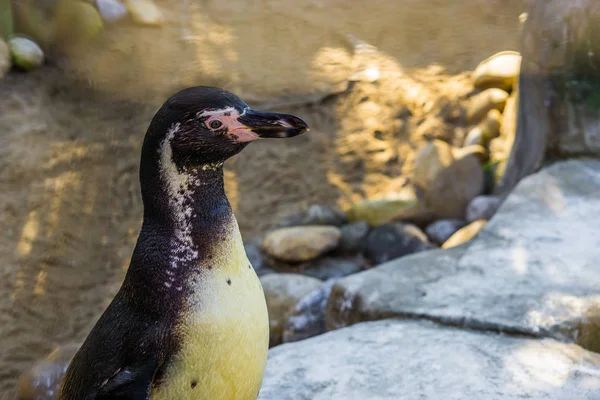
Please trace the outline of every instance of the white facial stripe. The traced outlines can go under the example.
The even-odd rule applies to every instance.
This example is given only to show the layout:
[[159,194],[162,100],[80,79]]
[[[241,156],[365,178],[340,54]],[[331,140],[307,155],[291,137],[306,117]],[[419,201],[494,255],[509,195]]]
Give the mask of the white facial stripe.
[[225,113],[229,113],[233,114],[235,112],[239,117],[239,112],[233,107],[227,107],[223,109],[211,109],[196,113],[197,117],[204,117],[208,116],[209,117],[215,115],[220,115]]
[[165,287],[170,288],[175,280],[175,275],[174,271],[178,269],[181,264],[192,262],[198,259],[198,253],[193,242],[191,235],[191,220],[194,211],[190,205],[193,189],[201,184],[197,177],[185,171],[179,172],[172,158],[172,152],[171,141],[180,128],[180,124],[176,123],[170,128],[166,137],[162,143],[160,149],[160,169],[161,177],[167,186],[170,207],[174,214],[174,236],[170,244],[170,248],[171,252],[169,266],[170,270],[167,270],[167,277],[164,283]]

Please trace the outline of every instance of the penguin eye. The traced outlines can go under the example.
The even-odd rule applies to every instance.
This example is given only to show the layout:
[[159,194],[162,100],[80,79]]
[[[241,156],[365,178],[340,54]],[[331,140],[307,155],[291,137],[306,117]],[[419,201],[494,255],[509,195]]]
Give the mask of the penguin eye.
[[209,127],[212,129],[217,129],[221,127],[223,125],[221,121],[217,119],[216,119],[209,122]]

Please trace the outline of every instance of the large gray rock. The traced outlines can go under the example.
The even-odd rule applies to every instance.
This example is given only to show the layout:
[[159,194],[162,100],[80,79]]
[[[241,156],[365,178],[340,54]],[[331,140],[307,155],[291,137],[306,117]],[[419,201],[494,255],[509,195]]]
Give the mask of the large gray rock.
[[[580,342],[588,348],[597,348],[600,343],[600,326],[597,322],[600,308],[600,212],[600,161],[571,161],[558,163],[523,180],[503,204],[494,217],[473,241],[448,250],[436,250],[406,257],[340,280],[335,284],[327,306],[326,316],[328,329],[339,328],[356,322],[398,316],[405,317],[424,317],[455,325],[551,337]],[[592,339],[583,343],[583,337]]]
[[259,400],[355,400],[370,399],[435,400],[481,399],[490,400],[520,399],[537,400],[592,400],[600,398],[600,355],[589,352],[576,345],[560,343],[550,339],[536,340],[458,330],[424,322],[387,320],[360,324],[295,343],[285,344],[270,351]]

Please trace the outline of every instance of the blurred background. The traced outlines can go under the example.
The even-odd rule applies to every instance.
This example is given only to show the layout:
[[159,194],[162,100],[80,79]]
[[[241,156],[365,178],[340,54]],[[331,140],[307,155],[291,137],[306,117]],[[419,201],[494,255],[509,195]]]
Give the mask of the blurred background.
[[[394,220],[408,223],[423,231],[409,233],[421,241],[401,254],[437,247],[468,222],[488,220],[495,210],[483,215],[466,215],[466,207],[475,196],[497,194],[514,143],[517,121],[516,86],[520,69],[523,31],[531,1],[521,0],[227,0],[89,0],[0,0],[0,22],[4,39],[0,44],[0,363],[0,399],[14,399],[19,376],[58,345],[82,341],[121,283],[140,227],[142,210],[137,173],[142,140],[152,115],[170,94],[185,87],[197,85],[220,86],[237,94],[255,108],[299,114],[309,123],[312,132],[293,140],[256,143],[226,164],[226,189],[257,270],[279,251],[261,248],[264,235],[277,227],[295,225],[303,218],[343,213],[341,224],[366,220],[369,229]],[[385,250],[359,247],[333,256],[355,264],[348,270],[355,273],[401,255]],[[539,165],[547,146],[545,136],[540,142],[524,144],[513,182]],[[273,260],[265,269],[297,272],[297,260]],[[426,228],[439,219],[453,219],[456,223],[441,233]],[[469,159],[440,178],[437,173],[455,161]]]

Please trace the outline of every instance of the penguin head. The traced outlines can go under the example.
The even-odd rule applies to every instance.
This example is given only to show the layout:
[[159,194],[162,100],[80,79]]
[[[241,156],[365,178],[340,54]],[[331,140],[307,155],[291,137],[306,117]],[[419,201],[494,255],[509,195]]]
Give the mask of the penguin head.
[[300,118],[293,115],[253,110],[237,96],[225,90],[212,87],[198,86],[179,91],[168,99],[155,115],[147,132],[143,151],[151,151],[165,148],[165,144],[169,144],[172,160],[179,169],[211,164],[221,164],[226,160],[241,151],[248,143],[261,138],[284,138],[296,136],[308,131],[308,125]]

